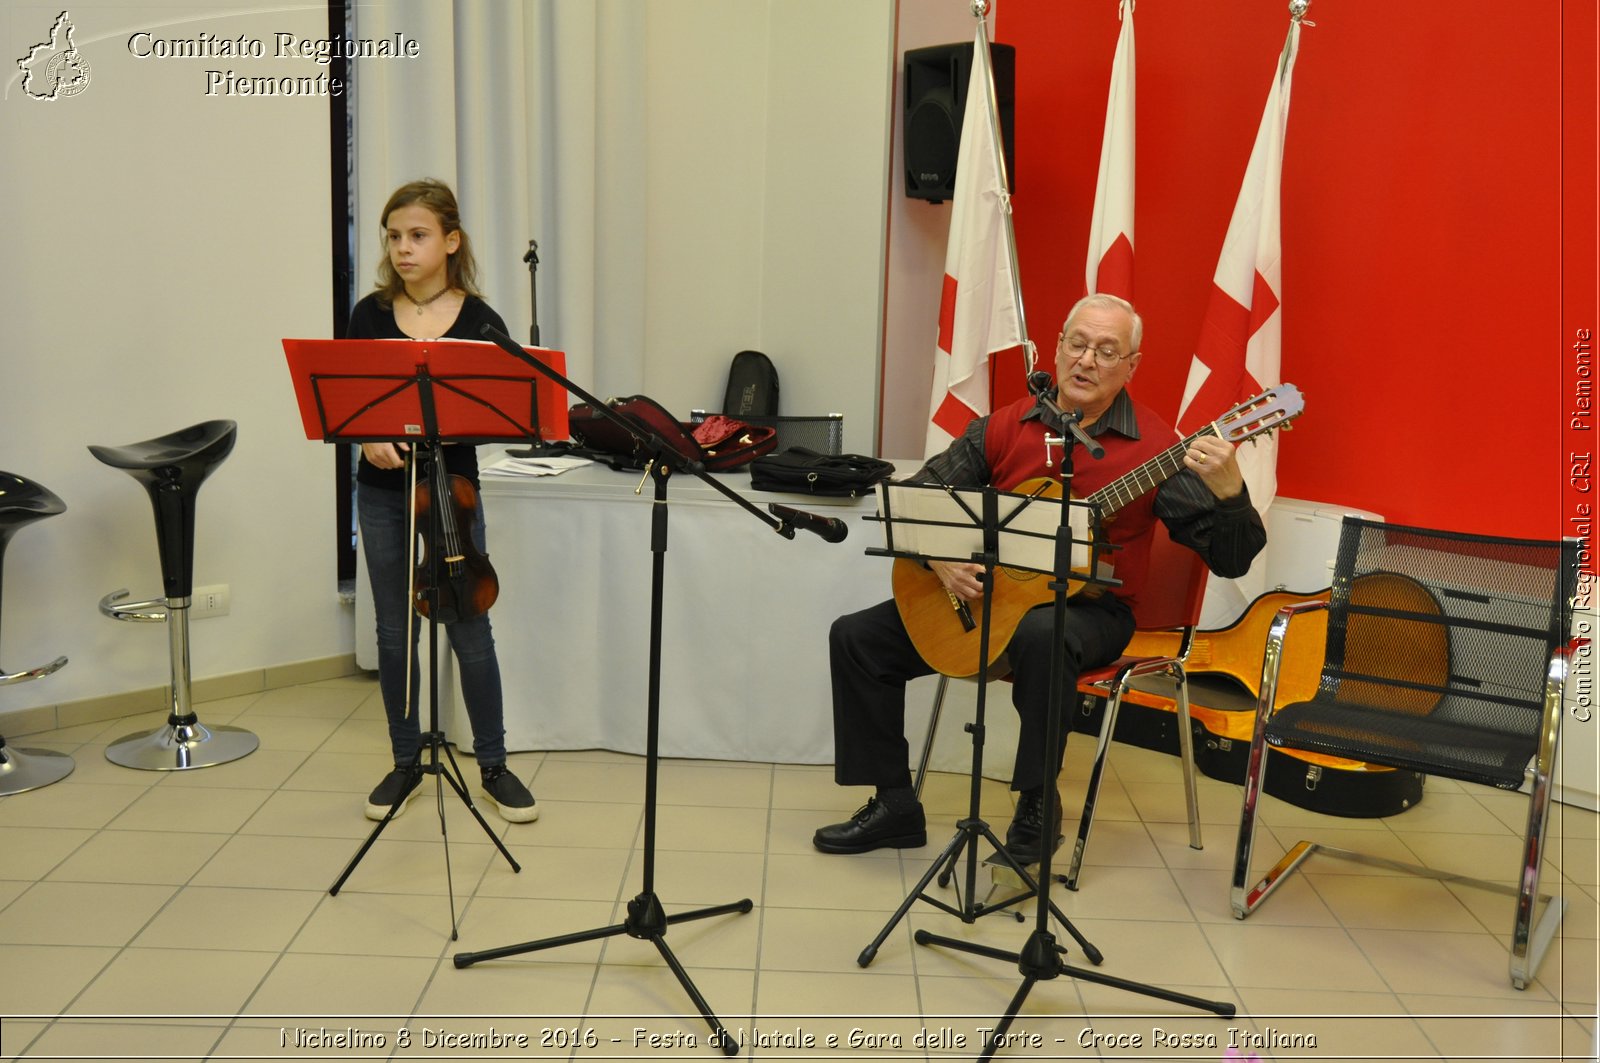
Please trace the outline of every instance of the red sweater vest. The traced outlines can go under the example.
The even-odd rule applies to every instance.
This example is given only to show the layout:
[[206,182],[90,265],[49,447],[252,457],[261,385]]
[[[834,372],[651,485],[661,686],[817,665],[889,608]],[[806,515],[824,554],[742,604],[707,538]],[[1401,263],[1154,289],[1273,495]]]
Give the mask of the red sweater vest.
[[[986,426],[985,451],[993,485],[1009,491],[1025,480],[1041,477],[1058,479],[1061,448],[1050,448],[1055,467],[1046,466],[1045,429],[1039,420],[1020,421],[1035,403],[1031,397],[1024,397],[993,413]],[[1172,446],[1179,438],[1176,432],[1152,411],[1135,401],[1134,410],[1142,437],[1136,440],[1110,429],[1095,438],[1105,449],[1104,457],[1096,461],[1080,447],[1074,450],[1074,477],[1070,488],[1073,497],[1083,499]],[[1105,524],[1106,539],[1120,548],[1109,553],[1109,560],[1121,585],[1112,592],[1133,606],[1136,602],[1145,578],[1153,523],[1153,492],[1147,492],[1119,510]]]

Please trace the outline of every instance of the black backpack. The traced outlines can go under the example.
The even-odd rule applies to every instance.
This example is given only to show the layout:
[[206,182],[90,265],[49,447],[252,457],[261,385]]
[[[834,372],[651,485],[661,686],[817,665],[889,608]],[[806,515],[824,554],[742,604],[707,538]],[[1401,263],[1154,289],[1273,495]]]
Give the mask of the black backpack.
[[769,357],[758,351],[746,350],[736,353],[731,362],[722,411],[724,415],[735,418],[750,417],[769,417],[777,414],[779,407],[779,383],[777,371]]

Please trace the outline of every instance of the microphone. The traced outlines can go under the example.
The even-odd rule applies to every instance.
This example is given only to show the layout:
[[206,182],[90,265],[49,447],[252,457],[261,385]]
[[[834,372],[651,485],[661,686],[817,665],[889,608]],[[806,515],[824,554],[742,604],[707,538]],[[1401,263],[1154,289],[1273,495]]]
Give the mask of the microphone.
[[826,517],[774,503],[768,503],[768,510],[783,522],[783,526],[777,530],[787,538],[793,538],[793,529],[798,528],[814,533],[829,543],[836,543],[844,541],[848,533],[848,526],[838,518]]
[[1051,377],[1046,371],[1034,371],[1028,375],[1027,384],[1030,391],[1036,396],[1038,405],[1048,415],[1044,421],[1047,426],[1059,429],[1063,435],[1071,434],[1075,442],[1084,447],[1096,461],[1104,456],[1104,448],[1079,426],[1082,415],[1082,410],[1075,410],[1069,415],[1056,404],[1050,385]]

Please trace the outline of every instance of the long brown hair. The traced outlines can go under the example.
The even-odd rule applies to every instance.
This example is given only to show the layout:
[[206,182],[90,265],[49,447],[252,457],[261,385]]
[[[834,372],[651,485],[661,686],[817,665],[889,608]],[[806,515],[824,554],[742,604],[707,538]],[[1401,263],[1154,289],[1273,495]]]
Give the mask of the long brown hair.
[[405,184],[392,193],[380,214],[380,263],[378,269],[377,297],[380,305],[391,306],[395,297],[404,293],[404,282],[394,269],[388,253],[387,220],[393,212],[407,206],[418,204],[430,210],[438,220],[443,234],[459,233],[458,249],[447,257],[447,285],[481,298],[476,282],[476,265],[468,234],[462,229],[456,197],[448,185],[436,179],[422,179]]

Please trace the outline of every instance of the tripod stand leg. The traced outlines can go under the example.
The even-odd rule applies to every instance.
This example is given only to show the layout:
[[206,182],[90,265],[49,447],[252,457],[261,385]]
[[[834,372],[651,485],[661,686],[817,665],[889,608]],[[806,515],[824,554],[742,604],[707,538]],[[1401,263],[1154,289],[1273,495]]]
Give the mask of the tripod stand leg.
[[669,917],[657,915],[661,907],[653,895],[641,895],[628,903],[628,918],[625,922],[605,927],[484,950],[458,953],[453,958],[454,966],[459,969],[487,960],[498,959],[540,950],[581,943],[624,934],[643,939],[659,936],[668,924],[724,914],[744,914],[753,910],[753,901],[746,899],[720,906],[693,911]]
[[403,796],[392,806],[387,814],[376,825],[329,889],[330,896],[337,896],[340,890],[386,826],[394,817],[404,798]]
[[979,1061],[986,1061],[993,1058],[1015,1017],[1020,1010],[1037,979],[1027,975],[1013,996],[1004,1015],[998,1020],[986,1039],[983,1050],[979,1057]]
[[666,923],[673,924],[727,914],[747,914],[753,910],[753,900],[746,898],[738,901],[677,914],[667,917]]
[[[410,789],[402,788],[385,814],[376,824],[329,890],[330,896],[337,896],[341,888],[390,822],[396,817],[407,801],[415,785]],[[422,763],[423,747],[419,746],[418,750],[411,763],[405,766],[405,771],[417,773],[419,777],[416,786],[420,786],[420,775],[426,771]]]
[[1036,930],[1026,942],[1022,953],[1014,953],[979,944],[918,931],[914,939],[918,945],[936,945],[988,958],[1015,963],[1023,974],[1024,980],[1005,1015],[997,1022],[990,1045],[986,1047],[984,1059],[991,1057],[993,1044],[1004,1034],[1035,982],[1063,975],[1203,1010],[1225,1018],[1233,1018],[1237,1007],[1229,1002],[1214,1001],[1061,963],[1060,958],[1063,950],[1048,933]]
[[444,773],[446,779],[483,830],[514,872],[520,872],[521,867],[470,798],[464,778],[451,750],[441,734],[440,743],[451,765],[451,772]]
[[1072,977],[1179,1004],[1212,1013],[1224,1018],[1233,1018],[1236,1013],[1236,1004],[1224,1001],[1213,1001],[1186,994],[1067,965],[1061,965],[1061,972]]
[[[441,732],[430,732],[422,736],[423,742],[408,770],[442,776],[450,785],[514,872],[520,872],[521,867],[471,800],[459,767]],[[410,793],[402,792],[382,819],[376,825],[329,890],[330,895],[337,896],[341,888],[390,822],[394,819]],[[446,770],[438,759],[437,752],[441,747],[444,751],[451,770]],[[425,750],[431,751],[431,763],[424,765],[422,761]],[[441,790],[439,797],[441,828],[443,834],[443,807]],[[445,853],[448,879],[449,856],[447,842]]]
[[711,1044],[721,1049],[725,1055],[732,1056],[739,1052],[739,1045],[713,1012],[707,1002],[689,977],[687,972],[667,945],[663,937],[658,934],[649,938],[663,958],[712,1031]]
[[541,950],[586,942],[620,935],[627,932],[627,924],[616,924],[605,927],[474,952],[459,952],[453,958],[453,964],[459,970],[486,960],[499,959]]
[[970,839],[967,831],[959,831],[930,865],[871,943],[862,950],[857,959],[858,966],[864,968],[870,965],[884,941],[918,898],[922,896],[928,885],[941,870],[947,861],[952,861]]

